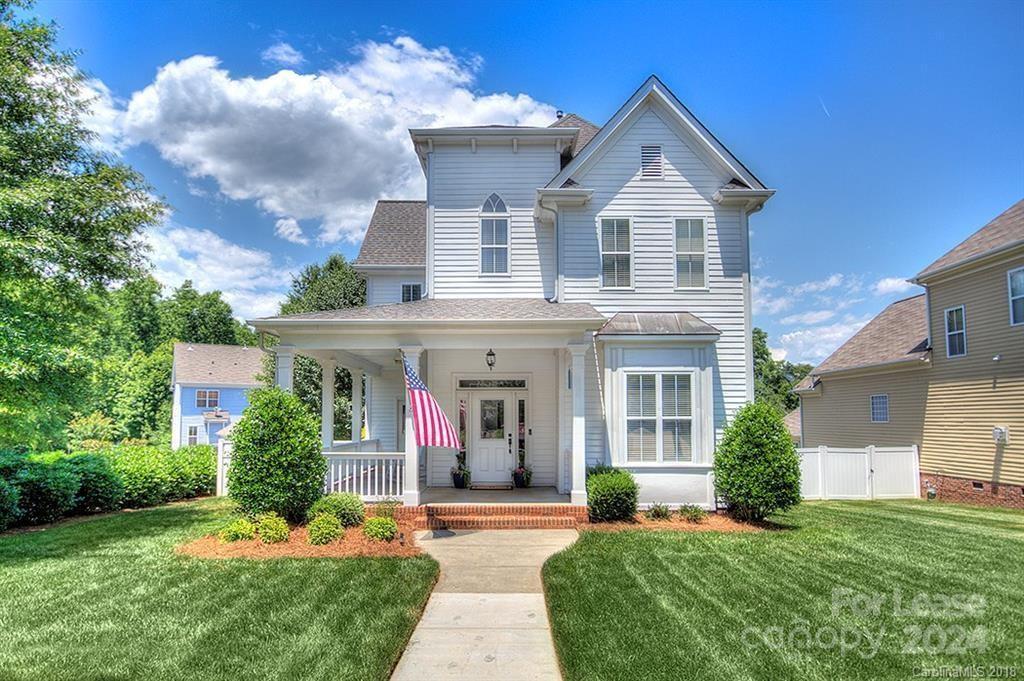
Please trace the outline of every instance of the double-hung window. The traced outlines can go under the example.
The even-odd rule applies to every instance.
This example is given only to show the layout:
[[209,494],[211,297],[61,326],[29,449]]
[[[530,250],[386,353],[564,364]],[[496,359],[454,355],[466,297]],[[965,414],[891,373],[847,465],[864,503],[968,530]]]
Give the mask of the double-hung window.
[[870,419],[872,423],[887,423],[889,420],[889,399],[887,394],[870,395]]
[[485,275],[502,274],[509,274],[509,216],[507,207],[503,200],[496,194],[492,193],[483,204],[481,212],[480,229],[480,272]]
[[416,283],[401,284],[401,292],[402,302],[412,302],[420,300],[422,297],[422,284]]
[[689,373],[628,373],[626,377],[626,461],[640,463],[677,462],[690,462],[694,461],[693,394],[693,375]]
[[219,405],[219,390],[197,390],[196,395],[196,406],[200,408],[217,408]]
[[965,309],[962,305],[957,307],[946,309],[944,313],[945,320],[946,338],[947,357],[952,357],[963,356],[967,354],[967,345],[965,315]]
[[706,276],[705,257],[706,247],[705,228],[703,219],[675,219],[675,254],[676,288],[706,288]]
[[606,288],[632,288],[632,277],[631,220],[627,218],[600,218],[601,275],[601,287]]
[[1010,321],[1011,325],[1020,325],[1024,324],[1024,266],[1008,272],[1008,280],[1010,315]]

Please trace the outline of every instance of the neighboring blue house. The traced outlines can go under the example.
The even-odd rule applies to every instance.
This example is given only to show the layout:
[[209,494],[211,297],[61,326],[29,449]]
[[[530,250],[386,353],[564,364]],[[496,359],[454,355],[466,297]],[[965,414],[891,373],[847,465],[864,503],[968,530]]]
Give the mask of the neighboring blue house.
[[263,353],[256,347],[186,343],[177,343],[174,347],[174,362],[172,372],[173,401],[172,416],[172,448],[195,444],[216,444],[219,432],[231,423],[237,421],[248,404],[248,391],[261,386],[257,377],[261,373]]

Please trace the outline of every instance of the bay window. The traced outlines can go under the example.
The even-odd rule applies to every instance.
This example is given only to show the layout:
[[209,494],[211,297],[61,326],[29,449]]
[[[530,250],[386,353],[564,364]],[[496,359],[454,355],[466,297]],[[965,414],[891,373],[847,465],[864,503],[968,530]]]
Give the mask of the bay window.
[[652,373],[626,373],[626,463],[685,463],[694,461],[694,403],[693,374],[678,372]]

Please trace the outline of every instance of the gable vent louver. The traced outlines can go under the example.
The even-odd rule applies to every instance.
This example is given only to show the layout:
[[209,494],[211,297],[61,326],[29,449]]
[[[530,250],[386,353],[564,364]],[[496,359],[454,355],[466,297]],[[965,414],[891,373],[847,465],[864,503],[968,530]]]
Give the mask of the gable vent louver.
[[646,178],[659,178],[663,177],[663,170],[662,149],[660,145],[641,145],[641,177]]

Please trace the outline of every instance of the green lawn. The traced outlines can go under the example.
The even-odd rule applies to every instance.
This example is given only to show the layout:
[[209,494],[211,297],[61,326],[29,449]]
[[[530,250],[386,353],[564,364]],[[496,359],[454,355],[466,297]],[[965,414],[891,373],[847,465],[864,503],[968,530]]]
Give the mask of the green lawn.
[[223,500],[207,500],[97,518],[35,532],[0,536],[0,679],[15,679],[153,679],[386,679],[413,629],[435,580],[438,565],[429,558],[387,559],[232,561],[203,560],[174,555],[175,545],[213,531],[222,524],[230,506]]
[[[1016,666],[1016,678],[1024,677],[1024,512],[921,502],[811,502],[775,519],[786,529],[747,535],[657,532],[585,533],[575,545],[550,559],[544,569],[544,580],[557,649],[567,680],[700,679],[907,679],[936,667],[976,665],[992,678],[995,666]],[[984,599],[984,612],[937,614],[933,599],[930,613],[914,612],[908,604],[921,591],[930,596],[966,594]],[[833,609],[833,589],[884,597],[875,610],[862,600],[856,613],[845,597]],[[902,605],[895,605],[895,589],[899,589]],[[800,635],[810,633],[809,646]]]

